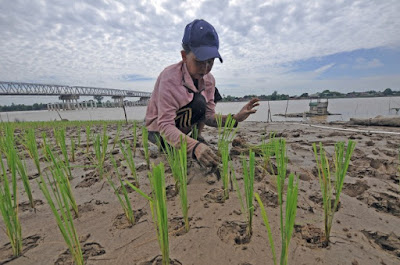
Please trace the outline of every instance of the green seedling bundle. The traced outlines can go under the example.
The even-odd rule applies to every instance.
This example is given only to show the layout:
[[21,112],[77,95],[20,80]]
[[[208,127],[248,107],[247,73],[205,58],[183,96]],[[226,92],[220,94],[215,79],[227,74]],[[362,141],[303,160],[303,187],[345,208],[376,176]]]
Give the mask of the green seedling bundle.
[[185,226],[185,231],[188,232],[189,230],[188,206],[187,197],[187,144],[186,139],[181,137],[181,144],[179,149],[177,153],[178,153],[179,169],[179,192],[181,203],[182,213],[184,218]]
[[28,151],[29,155],[32,159],[33,160],[36,167],[39,175],[41,174],[41,170],[39,158],[39,154],[36,141],[36,137],[35,132],[33,128],[30,128],[26,130],[24,145],[25,147]]
[[89,148],[91,140],[91,129],[90,125],[87,125],[85,130],[86,134],[86,154],[89,154]]
[[136,167],[134,159],[134,155],[132,149],[131,149],[128,141],[125,141],[125,144],[122,144],[122,142],[119,142],[120,149],[129,168],[131,172],[132,176],[135,180],[135,184],[138,188],[140,185],[139,180],[136,171]]
[[57,185],[61,187],[64,194],[69,200],[70,201],[68,205],[71,205],[75,214],[77,217],[79,216],[78,209],[75,199],[73,195],[71,186],[68,175],[67,174],[66,166],[62,160],[53,153],[49,144],[48,143],[45,147],[49,159],[48,162],[52,164],[50,169],[54,180],[57,181]]
[[3,219],[5,226],[6,233],[9,239],[13,252],[13,256],[20,256],[22,249],[22,237],[21,226],[18,215],[18,203],[17,182],[16,173],[12,174],[11,183],[12,187],[10,191],[8,176],[7,178],[6,170],[5,166],[3,162],[3,158],[0,153],[1,174],[0,175],[0,209]]
[[231,167],[232,176],[233,182],[235,186],[241,206],[243,212],[245,213],[247,222],[247,236],[251,237],[252,233],[252,223],[254,211],[253,201],[254,197],[254,187],[255,165],[255,153],[252,151],[250,151],[249,158],[249,163],[247,163],[247,159],[244,157],[242,157],[243,174],[244,184],[244,188],[245,202],[243,199],[234,171],[233,167]]
[[235,127],[236,123],[236,121],[231,114],[227,115],[224,122],[222,115],[218,114],[216,118],[218,130],[218,147],[221,142],[232,142],[237,132],[238,128],[239,127]]
[[149,173],[150,182],[152,190],[152,197],[147,196],[144,192],[130,183],[126,182],[128,185],[142,196],[149,201],[153,220],[155,224],[156,228],[158,242],[162,253],[162,261],[163,265],[170,265],[169,252],[169,246],[168,223],[168,219],[166,201],[165,171],[163,163],[161,163],[158,165],[153,167],[152,173]]
[[[189,230],[188,208],[187,197],[187,145],[186,138],[181,137],[180,148],[175,148],[167,144],[165,146],[163,150],[166,155],[169,164],[175,181],[175,189],[179,192],[181,204],[182,212],[185,224],[185,231],[188,232]],[[166,142],[165,137],[163,142]]]
[[[288,250],[293,231],[297,208],[298,188],[298,180],[292,172],[288,178],[288,182],[286,194],[285,206],[284,208],[283,194],[287,172],[287,163],[288,161],[286,153],[286,144],[284,139],[279,139],[275,144],[275,156],[278,170],[276,178],[280,216],[281,251],[280,262],[281,265],[286,265],[288,261]],[[268,237],[273,258],[274,265],[278,264],[275,249],[275,245],[274,243],[267,213],[259,195],[255,193],[255,197],[260,206],[262,217],[268,233]]]
[[57,145],[58,145],[61,150],[64,160],[65,165],[66,165],[65,169],[67,170],[68,176],[71,180],[73,178],[72,176],[71,167],[69,161],[68,151],[67,150],[65,128],[61,128],[57,130],[54,130],[54,133]]
[[16,149],[15,145],[14,132],[14,128],[10,126],[6,126],[5,135],[3,141],[2,141],[4,145],[8,168],[12,175],[12,179],[16,179],[17,173],[18,173],[22,180],[24,188],[30,202],[31,207],[34,208],[34,202],[30,185],[28,176],[26,172],[26,166],[19,156]]
[[70,140],[71,152],[71,161],[74,162],[75,162],[75,155],[76,147],[75,140],[72,136]]
[[113,189],[124,211],[125,215],[127,219],[130,224],[135,224],[135,219],[131,204],[129,199],[127,190],[125,186],[119,173],[118,167],[114,157],[111,154],[111,160],[113,165],[120,184],[121,186],[121,190],[124,197],[122,198],[120,195],[118,190],[112,180],[111,177],[107,177],[107,180],[110,185]]
[[137,123],[136,121],[137,120],[133,121],[133,144],[132,142],[133,150],[133,157],[137,156],[136,155],[137,139]]
[[112,150],[115,149],[116,144],[120,142],[119,138],[120,138],[121,129],[121,125],[120,122],[117,126],[117,132],[113,142]]
[[227,199],[229,198],[229,186],[230,178],[229,163],[230,159],[229,154],[229,145],[232,141],[237,133],[238,127],[235,128],[236,122],[233,118],[231,114],[227,115],[224,122],[222,116],[223,115],[218,114],[216,118],[218,129],[218,149],[222,159],[221,177],[222,179],[224,191],[224,198]]
[[[40,176],[40,181],[37,182],[50,207],[56,220],[59,229],[74,259],[76,265],[83,265],[84,263],[80,242],[74,225],[73,218],[70,208],[70,203],[69,192],[68,188],[63,181],[63,179],[68,179],[63,175],[63,171],[56,167],[51,170],[52,180],[47,177],[48,181],[47,185],[43,177],[44,176]],[[49,185],[50,189],[46,186]]]
[[144,150],[144,154],[148,170],[149,168],[150,170],[150,156],[149,152],[148,137],[148,131],[146,126],[142,126],[142,145]]
[[229,166],[230,162],[229,153],[229,143],[225,141],[221,141],[219,145],[219,151],[221,155],[222,160],[221,173],[221,178],[223,183],[224,195],[224,199],[228,199],[229,197],[229,189],[230,175]]
[[[319,144],[319,149],[318,151],[317,146],[314,142],[313,148],[317,165],[318,174],[323,201],[324,215],[325,239],[325,244],[328,246],[334,215],[337,210],[340,199],[340,195],[343,187],[344,181],[352,154],[355,148],[355,141],[349,140],[346,149],[344,142],[339,142],[335,144],[335,154],[334,158],[335,170],[335,176],[334,191],[333,190],[329,162],[327,155],[322,143]],[[333,208],[331,203],[333,192],[335,193],[334,203]]]
[[99,171],[99,175],[101,179],[102,178],[104,173],[104,164],[107,151],[109,137],[106,133],[106,127],[103,127],[103,133],[102,135],[98,134],[96,135],[94,144],[94,148],[95,154],[97,161],[97,167]]

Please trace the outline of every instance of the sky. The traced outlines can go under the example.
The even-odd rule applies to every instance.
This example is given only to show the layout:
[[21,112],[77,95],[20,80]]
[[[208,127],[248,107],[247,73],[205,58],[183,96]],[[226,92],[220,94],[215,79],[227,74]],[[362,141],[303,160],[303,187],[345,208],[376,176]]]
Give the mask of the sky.
[[[377,90],[382,92],[385,88],[400,89],[400,0],[363,0],[359,1],[343,0],[288,1],[284,0],[259,1],[255,0],[197,0],[179,1],[173,0],[123,1],[89,0],[85,1],[69,0],[12,0],[0,0],[0,81],[24,82],[124,89],[151,92],[158,75],[164,68],[181,60],[181,43],[185,26],[196,18],[205,19],[215,27],[220,39],[220,53],[224,60],[222,64],[216,59],[212,72],[216,79],[216,85],[223,95],[243,96],[251,94],[268,95],[276,91],[280,94],[296,95],[319,92],[327,89],[342,92]],[[33,100],[29,97],[7,97],[1,96],[0,104],[20,99]]]

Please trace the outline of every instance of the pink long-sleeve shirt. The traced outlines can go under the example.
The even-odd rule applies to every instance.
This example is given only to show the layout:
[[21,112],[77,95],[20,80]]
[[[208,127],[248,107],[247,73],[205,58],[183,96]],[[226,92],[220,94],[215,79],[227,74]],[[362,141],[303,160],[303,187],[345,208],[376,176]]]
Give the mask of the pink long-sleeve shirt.
[[186,135],[194,124],[189,124],[189,128],[182,128],[182,131],[176,127],[175,122],[178,110],[185,106],[193,100],[194,94],[189,92],[189,89],[196,93],[200,90],[206,101],[206,111],[205,115],[206,119],[214,117],[215,113],[214,93],[215,91],[215,79],[211,73],[204,76],[198,83],[199,90],[195,86],[191,77],[187,69],[186,64],[182,61],[164,69],[159,76],[157,80],[149,102],[147,108],[145,122],[148,131],[153,131],[158,132],[165,137],[169,144],[179,147],[181,135],[186,136],[188,153],[191,153],[197,141]]

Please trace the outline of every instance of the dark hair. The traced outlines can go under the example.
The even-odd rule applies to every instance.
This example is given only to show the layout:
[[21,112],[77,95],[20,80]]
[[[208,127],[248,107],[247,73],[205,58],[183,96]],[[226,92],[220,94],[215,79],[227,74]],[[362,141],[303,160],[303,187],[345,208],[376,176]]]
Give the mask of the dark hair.
[[189,46],[189,45],[182,43],[182,46],[183,50],[187,53],[185,54],[189,54],[191,51],[190,47]]

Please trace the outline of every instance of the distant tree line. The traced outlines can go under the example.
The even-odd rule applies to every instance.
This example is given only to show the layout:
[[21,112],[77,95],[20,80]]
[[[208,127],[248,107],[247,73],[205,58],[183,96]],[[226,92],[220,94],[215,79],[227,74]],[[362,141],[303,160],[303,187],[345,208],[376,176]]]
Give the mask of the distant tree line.
[[228,102],[237,101],[246,101],[254,97],[258,97],[261,100],[268,100],[272,101],[276,100],[299,99],[322,98],[345,98],[368,97],[375,97],[396,96],[400,96],[400,91],[396,91],[389,88],[387,88],[382,91],[383,92],[372,90],[364,92],[355,92],[355,91],[347,93],[343,93],[335,91],[325,90],[314,94],[304,93],[299,96],[291,96],[284,94],[278,94],[276,90],[270,95],[259,95],[261,96],[253,95],[248,95],[241,97],[234,97],[229,95],[225,96],[224,94],[222,101]]
[[37,103],[32,104],[34,105],[16,104],[13,103],[9,106],[4,106],[0,105],[0,112],[17,111],[22,111],[39,110],[43,110],[47,109],[47,104]]

